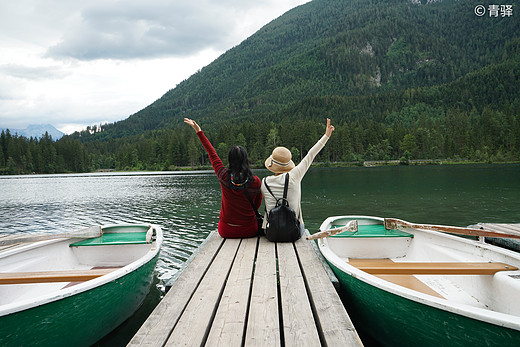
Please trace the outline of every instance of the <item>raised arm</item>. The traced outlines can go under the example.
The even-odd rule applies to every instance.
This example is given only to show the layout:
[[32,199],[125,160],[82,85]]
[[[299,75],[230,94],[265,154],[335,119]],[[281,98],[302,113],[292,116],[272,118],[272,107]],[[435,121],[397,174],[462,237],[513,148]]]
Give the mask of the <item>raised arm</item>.
[[292,176],[298,179],[302,179],[308,169],[313,161],[315,157],[321,150],[325,145],[334,130],[334,126],[332,126],[329,118],[327,118],[326,128],[325,133],[318,141],[308,152],[307,154],[302,160],[291,172],[291,176]]
[[214,148],[203,132],[199,125],[193,120],[188,118],[184,118],[184,122],[189,125],[194,129],[202,144],[208,154],[210,160],[215,172],[219,178],[222,170],[225,168],[221,160],[217,154]]

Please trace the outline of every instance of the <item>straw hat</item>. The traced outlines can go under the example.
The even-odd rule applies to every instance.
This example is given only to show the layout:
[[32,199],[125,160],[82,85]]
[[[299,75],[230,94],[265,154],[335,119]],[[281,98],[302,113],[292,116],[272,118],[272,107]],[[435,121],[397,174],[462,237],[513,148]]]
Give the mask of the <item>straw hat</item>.
[[274,173],[284,173],[292,170],[295,166],[294,162],[291,160],[292,156],[291,152],[287,148],[283,147],[276,147],[273,151],[270,157],[267,158],[265,162],[265,167],[269,170]]

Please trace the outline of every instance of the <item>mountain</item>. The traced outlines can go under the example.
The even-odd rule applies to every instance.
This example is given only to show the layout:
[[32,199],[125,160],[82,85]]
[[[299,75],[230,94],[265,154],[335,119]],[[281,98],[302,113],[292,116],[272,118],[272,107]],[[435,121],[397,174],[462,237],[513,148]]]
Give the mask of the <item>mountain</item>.
[[290,149],[294,160],[298,161],[323,133],[325,116],[331,118],[335,127],[333,135],[315,160],[326,165],[335,162],[361,163],[365,161],[397,160],[405,165],[414,159],[490,162],[520,162],[520,23],[516,14],[520,0],[509,0],[505,6],[485,7],[482,17],[471,0],[314,0],[284,14],[171,90],[147,107],[119,122],[93,127],[54,142],[47,138],[35,141],[0,133],[0,174],[78,172],[102,169],[131,170],[171,170],[185,166],[208,166],[207,155],[191,128],[181,121],[186,115],[198,121],[224,161],[231,146],[237,144],[246,148],[252,163],[260,168],[275,146],[283,145]]
[[28,126],[24,129],[10,129],[11,134],[18,134],[19,136],[23,136],[27,138],[33,137],[34,138],[39,138],[43,137],[47,133],[51,136],[53,140],[57,140],[66,135],[60,131],[50,124],[33,124]]
[[[169,91],[152,104],[122,121],[102,126],[102,131],[91,135],[87,132],[74,135],[84,141],[105,140],[139,134],[153,130],[176,127],[186,114],[216,128],[225,121],[279,120],[293,116],[287,110],[304,110],[321,98],[334,98],[336,108],[327,107],[334,119],[344,121],[365,118],[371,115],[377,120],[385,120],[390,113],[408,105],[409,97],[402,98],[403,92],[417,96],[417,102],[427,102],[430,106],[458,107],[481,112],[484,107],[504,102],[511,104],[517,98],[518,66],[515,62],[518,56],[520,22],[514,16],[476,16],[474,2],[450,0],[439,1],[399,0],[315,0],[290,11],[265,26],[239,45],[231,49],[199,72]],[[377,100],[399,101],[392,110],[371,107]],[[507,2],[517,9],[518,0]],[[459,88],[471,88],[464,94]],[[488,84],[475,82],[488,79]],[[313,109],[319,114],[323,109]]]

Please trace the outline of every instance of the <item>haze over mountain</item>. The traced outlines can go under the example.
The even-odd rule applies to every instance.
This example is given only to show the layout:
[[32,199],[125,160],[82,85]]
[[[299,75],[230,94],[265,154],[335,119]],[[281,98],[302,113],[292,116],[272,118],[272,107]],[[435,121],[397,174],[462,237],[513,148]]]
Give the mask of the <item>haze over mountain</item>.
[[[23,136],[27,138],[33,137],[34,138],[39,138],[43,137],[47,132],[49,136],[51,136],[53,140],[57,140],[64,136],[65,134],[50,124],[32,124],[23,129],[9,129],[12,135],[18,134],[19,136]],[[5,129],[0,129],[1,130],[7,130]]]

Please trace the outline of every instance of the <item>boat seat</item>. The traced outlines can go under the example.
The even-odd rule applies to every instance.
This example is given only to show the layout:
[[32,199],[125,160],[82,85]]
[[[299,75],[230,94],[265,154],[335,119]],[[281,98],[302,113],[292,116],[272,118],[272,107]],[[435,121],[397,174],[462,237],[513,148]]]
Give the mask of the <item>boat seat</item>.
[[349,259],[349,264],[367,273],[375,275],[492,275],[500,271],[512,271],[519,269],[514,266],[499,262],[394,262],[390,259]]
[[40,283],[63,282],[72,282],[87,281],[107,274],[115,270],[117,268],[104,268],[100,269],[80,270],[49,271],[25,272],[0,273],[0,284],[17,284]]

